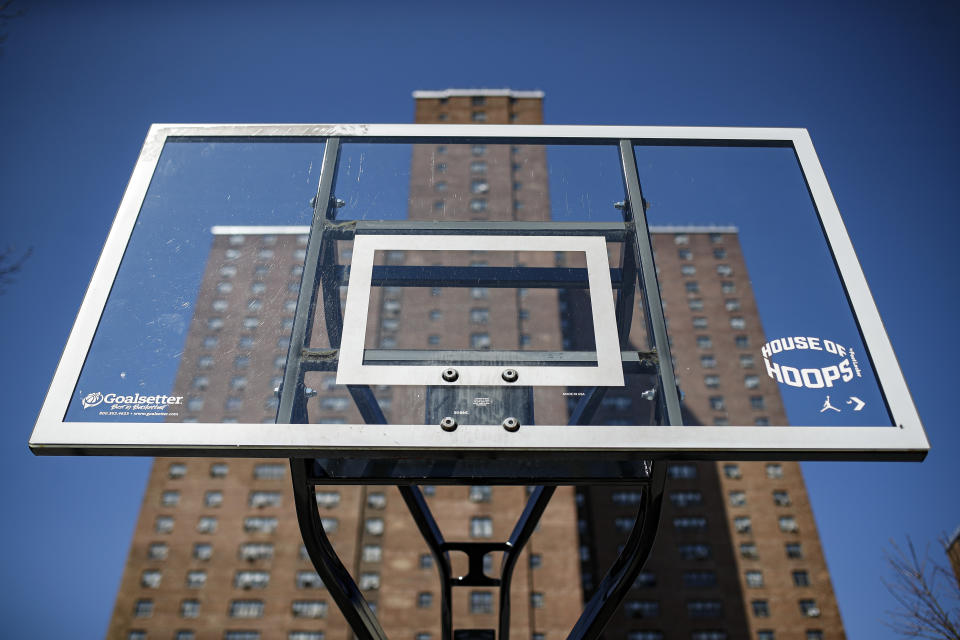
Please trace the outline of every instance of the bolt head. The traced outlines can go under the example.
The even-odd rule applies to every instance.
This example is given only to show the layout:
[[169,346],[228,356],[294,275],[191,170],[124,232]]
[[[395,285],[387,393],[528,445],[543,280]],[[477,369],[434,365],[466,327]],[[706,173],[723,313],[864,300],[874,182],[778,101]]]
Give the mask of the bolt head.
[[442,373],[442,377],[444,381],[450,382],[454,382],[459,378],[459,374],[457,370],[453,368],[446,368]]
[[520,423],[516,418],[512,417],[507,417],[502,423],[503,428],[509,432],[516,432],[520,427]]
[[440,427],[445,431],[450,432],[455,431],[458,425],[457,422],[453,418],[448,416],[444,418],[440,421]]
[[516,382],[519,376],[517,370],[513,369],[507,369],[502,372],[502,379],[507,382],[510,383]]

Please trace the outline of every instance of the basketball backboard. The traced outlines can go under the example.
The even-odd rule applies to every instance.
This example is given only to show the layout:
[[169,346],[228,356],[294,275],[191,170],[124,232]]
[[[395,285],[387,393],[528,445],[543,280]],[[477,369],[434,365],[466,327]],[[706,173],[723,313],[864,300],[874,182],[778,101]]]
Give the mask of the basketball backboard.
[[37,454],[230,455],[515,460],[555,456],[590,462],[657,458],[922,459],[928,448],[923,429],[808,134],[802,129],[453,125],[154,125],[149,133],[29,443]]

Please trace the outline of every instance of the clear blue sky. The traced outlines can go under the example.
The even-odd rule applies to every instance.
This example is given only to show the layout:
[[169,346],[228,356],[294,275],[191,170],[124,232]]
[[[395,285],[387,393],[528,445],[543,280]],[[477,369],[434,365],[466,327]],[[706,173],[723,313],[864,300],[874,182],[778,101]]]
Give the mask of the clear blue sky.
[[957,265],[958,85],[957,3],[668,3],[434,3],[240,3],[82,3],[20,2],[26,14],[10,23],[0,62],[0,244],[35,249],[21,276],[0,299],[4,410],[0,472],[4,521],[0,571],[7,583],[0,607],[6,637],[99,638],[105,632],[150,463],[144,459],[34,458],[25,444],[150,122],[410,122],[413,88],[502,87],[545,90],[547,123],[569,124],[801,126],[809,128],[934,448],[924,464],[806,463],[806,477],[849,638],[891,638],[879,619],[892,602],[878,581],[885,572],[882,551],[890,537],[928,543],[959,525],[956,410],[948,409],[957,392]]

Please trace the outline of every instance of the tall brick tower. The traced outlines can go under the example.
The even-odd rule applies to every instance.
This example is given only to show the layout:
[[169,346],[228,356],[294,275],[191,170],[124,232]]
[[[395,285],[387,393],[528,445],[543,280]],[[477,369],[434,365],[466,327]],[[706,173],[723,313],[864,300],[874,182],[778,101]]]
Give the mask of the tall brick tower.
[[[287,463],[275,460],[177,458],[154,462],[108,634],[110,639],[345,640],[352,636],[304,553],[294,511]],[[606,636],[639,640],[691,639],[834,640],[844,636],[798,464],[672,464],[660,534],[649,563]],[[186,419],[207,422],[268,422],[276,412],[275,388],[282,373],[308,230],[301,227],[219,227],[212,230],[211,248],[175,388],[190,388]],[[688,418],[704,424],[784,424],[778,392],[749,356],[765,341],[734,228],[675,228],[655,230],[653,237]],[[631,525],[638,495],[628,488],[560,487],[514,573],[512,637],[560,640],[566,635]],[[317,489],[317,500],[328,536],[393,639],[439,640],[439,583],[430,555],[395,488],[344,485]],[[373,348],[482,348],[500,339],[503,349],[556,349],[559,338],[576,340],[570,327],[560,330],[559,308],[566,302],[551,290],[516,291],[513,300],[493,299],[500,291],[378,287],[372,299],[367,335]],[[547,150],[540,146],[417,144],[411,148],[408,219],[505,220],[550,220]],[[506,539],[527,498],[524,487],[422,487],[446,537],[451,540]],[[540,124],[543,93],[505,90],[415,91],[415,123]],[[455,589],[454,618],[456,628],[495,628],[496,590]],[[325,394],[309,406],[312,422],[363,422],[346,391],[328,374],[317,379]],[[635,414],[634,399],[612,393],[598,416],[611,425]],[[375,392],[393,421],[410,409],[396,387]],[[567,406],[537,398],[537,422],[565,422]],[[385,257],[398,264],[419,264],[411,251]],[[518,258],[471,256],[479,263],[502,259]]]

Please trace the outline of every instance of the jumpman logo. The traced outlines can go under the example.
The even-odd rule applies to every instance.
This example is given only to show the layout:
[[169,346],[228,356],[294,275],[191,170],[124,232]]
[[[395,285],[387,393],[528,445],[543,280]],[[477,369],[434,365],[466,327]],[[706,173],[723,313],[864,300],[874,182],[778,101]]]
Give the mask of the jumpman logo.
[[819,411],[822,413],[828,410],[832,410],[838,412],[841,410],[832,406],[830,402],[830,397],[828,394],[827,396],[822,409]]

